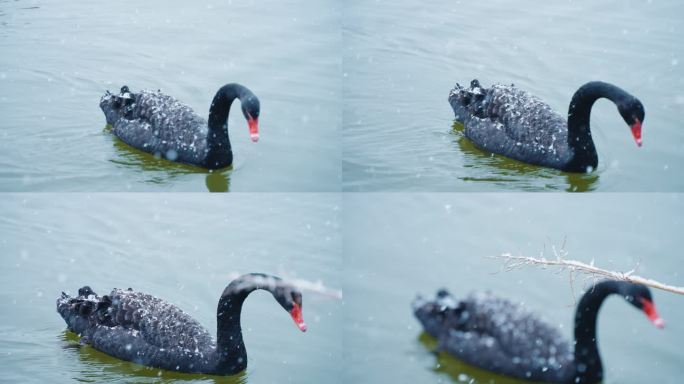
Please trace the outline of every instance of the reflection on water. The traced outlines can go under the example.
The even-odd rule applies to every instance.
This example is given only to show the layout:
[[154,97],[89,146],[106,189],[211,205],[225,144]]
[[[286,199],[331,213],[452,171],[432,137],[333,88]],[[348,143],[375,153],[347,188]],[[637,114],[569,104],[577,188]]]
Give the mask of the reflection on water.
[[123,377],[126,381],[139,382],[170,383],[179,381],[201,383],[232,384],[246,384],[248,376],[246,371],[230,376],[219,376],[199,374],[193,374],[174,372],[145,366],[118,359],[97,350],[88,345],[79,345],[79,337],[74,333],[64,330],[59,336],[63,349],[70,350],[69,354],[80,361],[80,366],[84,368],[77,374],[81,377],[73,377],[79,381],[89,381],[105,382],[111,380],[121,381]]
[[562,173],[562,175],[566,177],[567,182],[567,186],[566,191],[571,192],[581,192],[592,191],[596,189],[598,185],[599,178],[599,174],[600,170],[590,173],[586,174],[576,173]]
[[475,384],[479,383],[498,384],[523,384],[527,382],[495,374],[475,367],[464,362],[445,352],[438,351],[438,341],[423,331],[418,337],[418,341],[428,350],[433,352],[437,360],[433,369],[434,372],[444,374],[457,383],[470,383]]
[[463,167],[476,171],[485,170],[483,176],[471,175],[459,177],[462,181],[471,182],[481,182],[494,184],[503,188],[510,188],[512,183],[525,190],[564,190],[570,192],[581,192],[592,191],[597,188],[601,169],[585,174],[564,172],[551,168],[537,166],[529,164],[483,150],[478,147],[463,134],[463,125],[455,121],[452,127],[452,134],[456,136],[455,142],[463,155]]
[[229,172],[225,171],[210,171],[207,175],[205,181],[207,188],[210,192],[228,192],[230,184],[229,177]]
[[137,149],[128,145],[116,137],[112,135],[112,142],[118,156],[114,159],[109,160],[114,164],[138,171],[140,173],[144,172],[150,176],[145,182],[163,185],[168,184],[176,178],[182,176],[189,174],[206,174],[205,185],[210,192],[228,192],[230,188],[230,174],[233,169],[231,166],[218,170],[211,171],[195,166],[173,162]]

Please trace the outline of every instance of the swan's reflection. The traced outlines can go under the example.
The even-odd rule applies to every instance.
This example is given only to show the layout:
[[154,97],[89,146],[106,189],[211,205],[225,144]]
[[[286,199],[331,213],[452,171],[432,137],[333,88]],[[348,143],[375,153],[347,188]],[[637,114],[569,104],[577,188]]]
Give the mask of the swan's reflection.
[[228,192],[230,184],[229,176],[229,172],[214,171],[208,173],[206,177],[205,182],[207,189],[211,192]]
[[484,151],[473,144],[463,133],[463,125],[454,121],[451,132],[458,147],[463,156],[463,167],[472,170],[471,175],[459,177],[462,181],[471,182],[480,182],[492,184],[505,189],[518,188],[525,190],[541,191],[548,190],[564,190],[570,192],[582,192],[595,190],[598,186],[600,170],[585,174],[564,172],[554,169],[528,164],[499,155]]
[[529,382],[519,380],[495,374],[472,366],[458,359],[447,353],[438,351],[438,341],[425,332],[422,332],[418,338],[418,342],[424,346],[428,350],[433,351],[436,359],[435,365],[432,369],[433,371],[447,376],[456,383],[471,383],[475,384],[479,383],[496,384],[524,384]]
[[138,171],[142,171],[148,179],[145,182],[156,184],[167,184],[175,179],[185,175],[200,174],[205,174],[205,185],[210,192],[228,192],[230,188],[230,174],[233,168],[227,167],[219,170],[209,171],[202,168],[184,164],[172,162],[134,148],[128,145],[114,136],[112,140],[117,156],[109,161],[115,164]]
[[71,372],[78,376],[72,378],[77,381],[88,382],[114,382],[161,383],[184,382],[230,384],[246,384],[248,380],[248,375],[246,371],[230,376],[220,376],[197,374],[180,373],[148,367],[115,358],[99,351],[88,345],[79,345],[79,336],[66,330],[59,335],[62,348],[73,358],[78,359],[82,367],[79,372]]

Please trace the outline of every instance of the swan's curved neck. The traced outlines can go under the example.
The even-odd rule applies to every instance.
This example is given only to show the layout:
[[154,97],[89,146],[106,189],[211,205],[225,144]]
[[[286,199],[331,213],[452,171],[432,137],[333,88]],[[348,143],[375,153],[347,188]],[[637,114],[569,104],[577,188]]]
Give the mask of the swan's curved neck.
[[251,292],[258,289],[264,289],[275,295],[274,277],[261,274],[246,274],[232,281],[225,289],[218,303],[217,316],[217,349],[219,370],[228,373],[235,373],[244,370],[247,365],[247,355],[243,340],[240,321],[242,306],[244,301]]
[[220,168],[232,164],[232,152],[228,130],[228,118],[230,109],[233,102],[236,98],[242,100],[249,96],[253,96],[252,91],[241,85],[232,83],[225,85],[219,89],[213,99],[210,107],[208,123],[208,135],[207,140],[208,148],[207,165],[213,169]]
[[596,100],[605,97],[617,104],[626,94],[623,90],[613,85],[604,82],[594,81],[586,84],[582,86],[576,91],[571,100],[568,113],[568,144],[574,151],[573,166],[571,170],[585,172],[587,167],[597,168],[598,163],[598,158],[591,134],[590,123],[590,116],[592,107]]
[[605,281],[597,284],[589,291],[584,294],[577,307],[575,318],[575,327],[574,331],[575,339],[575,349],[574,353],[576,374],[579,379],[578,383],[595,383],[601,381],[603,375],[602,364],[598,350],[596,329],[598,312],[605,298],[611,294],[615,293],[619,293],[619,288],[615,281]]

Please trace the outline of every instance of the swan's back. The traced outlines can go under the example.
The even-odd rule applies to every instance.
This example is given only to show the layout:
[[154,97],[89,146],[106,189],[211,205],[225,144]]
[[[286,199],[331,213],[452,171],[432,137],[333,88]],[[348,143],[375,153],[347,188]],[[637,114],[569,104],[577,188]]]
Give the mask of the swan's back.
[[450,92],[449,101],[455,113],[456,120],[465,126],[465,134],[473,143],[486,150],[529,163],[557,168],[561,168],[571,160],[572,154],[567,141],[567,122],[564,117],[552,110],[550,106],[531,94],[512,85],[495,84],[490,88],[481,87],[477,80],[473,80],[469,88],[458,85]]
[[88,287],[84,287],[79,290],[79,296],[71,297],[63,293],[57,301],[57,310],[64,319],[70,331],[80,334],[83,342],[90,344],[96,349],[119,358],[165,369],[193,371],[205,366],[215,349],[215,343],[210,334],[194,319],[174,305],[147,294],[130,290],[114,289],[109,295],[99,296]]
[[191,164],[201,164],[207,156],[207,138],[208,130],[207,121],[198,115],[188,106],[174,98],[159,91],[144,90],[137,93],[129,93],[126,87],[119,96],[108,93],[101,98],[100,105],[107,118],[107,123],[111,125],[113,134],[129,145],[138,149],[176,161]]
[[519,304],[488,294],[472,294],[463,300],[458,301],[445,291],[441,291],[436,300],[432,301],[419,300],[414,303],[415,314],[428,333],[439,340],[439,348],[468,363],[496,373],[526,379],[562,382],[573,375],[574,371],[572,348],[555,327],[552,327]]

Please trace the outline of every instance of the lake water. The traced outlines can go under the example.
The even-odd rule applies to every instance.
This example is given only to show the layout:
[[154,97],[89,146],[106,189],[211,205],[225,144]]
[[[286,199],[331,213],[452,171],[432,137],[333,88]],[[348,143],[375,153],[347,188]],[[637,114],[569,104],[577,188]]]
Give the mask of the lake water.
[[[595,195],[525,194],[345,194],[344,199],[344,354],[347,383],[514,383],[475,369],[445,355],[434,355],[435,342],[422,335],[420,324],[413,316],[410,304],[417,294],[434,297],[436,290],[445,287],[459,298],[472,291],[488,291],[526,304],[528,308],[543,314],[560,327],[563,335],[571,338],[574,313],[574,298],[567,273],[558,274],[551,270],[529,267],[509,272],[501,271],[502,262],[487,258],[507,253],[537,256],[546,248],[545,257],[552,258],[551,246],[561,247],[563,240],[569,257],[609,269],[627,271],[638,265],[636,273],[678,286],[684,286],[681,264],[681,239],[684,202],[679,194],[599,194]],[[603,304],[598,323],[599,347],[605,367],[605,383],[680,383],[682,374],[681,347],[684,342],[684,308],[681,295],[651,289],[658,310],[666,323],[665,330],[656,329],[644,315],[617,297],[611,297]],[[578,296],[585,280],[577,277],[574,291]]]
[[[180,1],[155,1],[136,4],[118,2],[94,3],[86,1],[60,2],[28,1],[0,1],[0,191],[267,191],[339,191],[341,176],[341,110],[340,3],[336,1],[227,1],[192,3]],[[233,169],[210,175],[200,169],[180,166],[131,149],[104,130],[105,120],[98,103],[105,90],[118,91],[123,84],[134,90],[158,88],[184,102],[206,118],[212,98],[221,85],[236,81],[249,87],[261,99],[260,141],[254,145],[249,139],[247,124],[236,107],[228,120],[235,158]]]
[[0,263],[0,281],[4,282],[0,295],[0,367],[3,382],[39,383],[104,382],[111,383],[174,382],[279,383],[326,382],[340,374],[342,302],[312,291],[303,290],[303,315],[310,329],[303,334],[268,292],[258,291],[249,296],[243,309],[242,325],[250,364],[244,374],[229,378],[171,373],[147,368],[112,358],[89,347],[74,348],[78,338],[66,331],[66,325],[55,309],[55,301],[62,290],[74,294],[82,285],[89,285],[100,294],[108,294],[113,287],[136,289],[170,301],[193,316],[215,335],[217,302],[224,288],[236,273],[261,272],[322,283],[332,289],[341,289],[341,263],[340,198],[336,195],[235,195],[229,199],[209,198],[194,194],[161,195],[73,194],[6,194],[0,202]]
[[[490,191],[500,190],[527,191],[682,191],[684,186],[684,133],[680,119],[684,108],[684,46],[680,43],[684,28],[684,2],[654,0],[615,2],[598,2],[586,0],[540,2],[532,1],[378,1],[355,0],[345,2],[343,25],[344,102],[343,107],[343,171],[344,189],[350,191]],[[599,156],[599,169],[590,175],[573,175],[523,164],[479,151],[452,126],[454,114],[446,98],[455,83],[467,84],[476,77],[485,86],[495,83],[513,83],[546,101],[553,109],[566,114],[571,96],[579,86],[591,80],[602,80],[616,84],[639,98],[645,106],[644,146],[637,148],[626,125],[611,102],[600,100],[592,111],[592,130]]]

